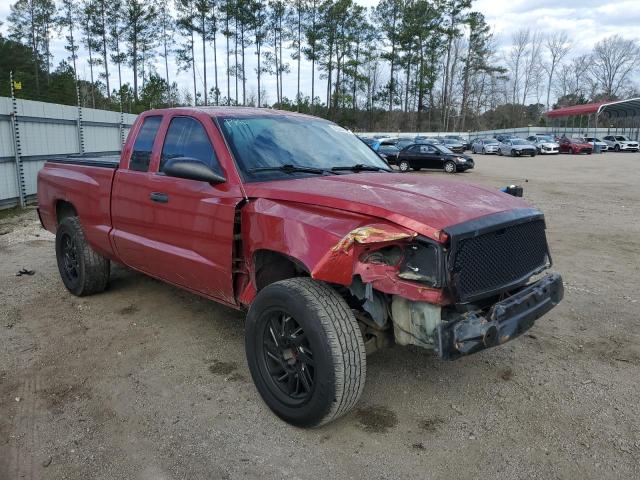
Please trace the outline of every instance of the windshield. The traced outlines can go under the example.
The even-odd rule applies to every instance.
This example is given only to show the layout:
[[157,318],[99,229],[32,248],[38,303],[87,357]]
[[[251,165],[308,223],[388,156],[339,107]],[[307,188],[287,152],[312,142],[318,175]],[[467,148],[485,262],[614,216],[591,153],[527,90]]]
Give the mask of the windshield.
[[550,142],[554,142],[555,141],[553,137],[549,136],[538,136],[538,141]]
[[618,141],[626,141],[628,140],[627,137],[623,136],[617,136],[614,138]]
[[450,150],[450,149],[443,145],[437,144],[431,145],[442,153],[449,154],[453,154],[454,152]]
[[[290,115],[221,117],[218,121],[224,136],[232,151],[243,179],[248,182],[292,178],[314,174],[308,171],[295,171],[295,166],[329,171],[335,167],[349,167],[358,165],[378,168],[390,172],[388,165],[362,141],[349,131],[330,122],[320,119]],[[283,165],[288,168],[279,170]]]
[[510,139],[511,143],[514,145],[524,145],[528,144],[528,142],[524,140],[520,139]]

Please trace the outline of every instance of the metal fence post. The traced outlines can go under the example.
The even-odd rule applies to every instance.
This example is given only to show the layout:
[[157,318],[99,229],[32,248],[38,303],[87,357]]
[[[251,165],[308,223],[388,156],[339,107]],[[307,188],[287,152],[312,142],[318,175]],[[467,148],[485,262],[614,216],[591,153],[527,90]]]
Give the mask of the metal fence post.
[[[121,152],[125,142],[124,133],[124,114],[121,107],[120,110],[120,122],[119,126],[120,140],[121,144],[120,148]],[[122,107],[122,103],[121,106]]]
[[26,205],[26,188],[24,170],[22,159],[21,145],[19,131],[19,125],[17,111],[17,101],[15,95],[14,88],[13,75],[11,70],[10,75],[10,89],[12,104],[12,112],[11,117],[12,133],[14,149],[16,172],[17,187],[19,198],[19,205],[24,208]]
[[79,86],[76,80],[76,85],[77,107],[78,109],[77,124],[78,146],[80,155],[85,153],[84,136],[82,120],[82,109],[80,101],[80,97]]

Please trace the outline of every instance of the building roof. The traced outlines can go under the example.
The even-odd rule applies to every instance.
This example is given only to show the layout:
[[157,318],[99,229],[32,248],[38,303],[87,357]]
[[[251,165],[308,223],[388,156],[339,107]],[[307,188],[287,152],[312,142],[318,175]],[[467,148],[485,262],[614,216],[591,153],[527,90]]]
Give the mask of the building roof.
[[640,116],[640,97],[620,101],[600,102],[577,105],[557,109],[546,112],[546,115],[551,118],[575,116],[606,113],[614,117]]

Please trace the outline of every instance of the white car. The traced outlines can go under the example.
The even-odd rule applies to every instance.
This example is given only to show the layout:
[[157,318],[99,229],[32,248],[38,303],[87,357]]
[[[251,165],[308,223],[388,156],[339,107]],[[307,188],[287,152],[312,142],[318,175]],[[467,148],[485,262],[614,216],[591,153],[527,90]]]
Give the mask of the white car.
[[581,137],[581,138],[585,143],[589,143],[594,145],[595,146],[599,146],[601,151],[603,152],[608,150],[609,148],[608,144],[600,139],[596,137]]
[[540,135],[535,135],[533,136],[527,137],[527,140],[536,146],[537,152],[540,154],[559,154],[560,145],[556,142],[552,136]]
[[604,137],[603,140],[608,144],[609,148],[617,152],[622,151],[630,151],[639,152],[639,143],[636,141],[634,141],[623,135],[610,135]]

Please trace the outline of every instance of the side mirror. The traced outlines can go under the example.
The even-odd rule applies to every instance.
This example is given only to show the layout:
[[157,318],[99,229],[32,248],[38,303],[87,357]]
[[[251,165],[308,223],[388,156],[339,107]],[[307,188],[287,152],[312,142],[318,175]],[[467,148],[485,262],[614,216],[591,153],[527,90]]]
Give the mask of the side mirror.
[[193,180],[204,181],[213,184],[219,184],[223,183],[227,180],[222,176],[213,171],[210,167],[198,159],[185,157],[179,157],[167,160],[162,169],[163,173],[168,176]]

